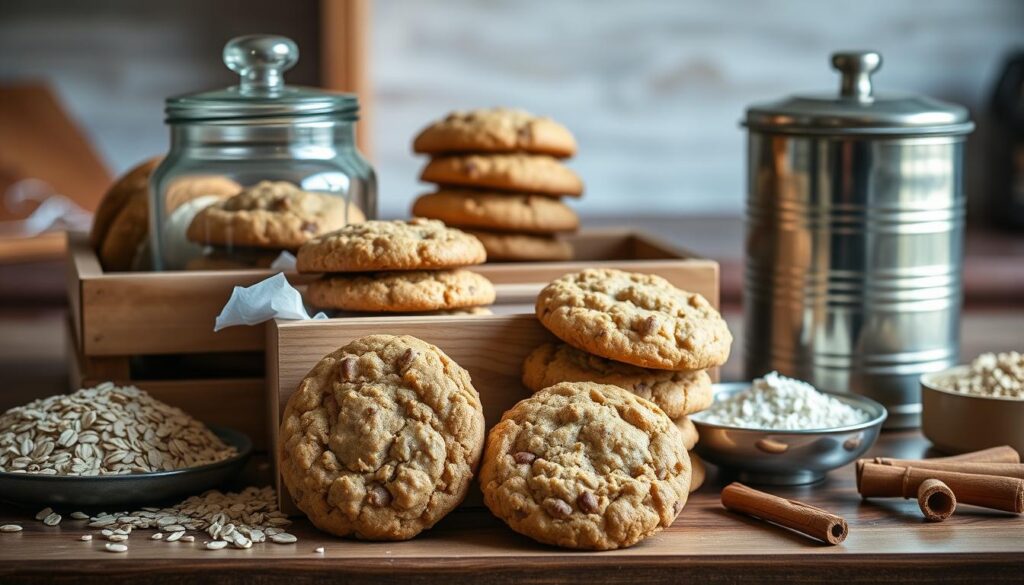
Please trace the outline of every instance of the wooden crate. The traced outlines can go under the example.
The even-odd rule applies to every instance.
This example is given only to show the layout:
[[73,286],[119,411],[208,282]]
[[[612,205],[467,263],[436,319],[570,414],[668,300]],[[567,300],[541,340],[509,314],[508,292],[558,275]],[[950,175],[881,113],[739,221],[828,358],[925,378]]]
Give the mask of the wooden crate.
[[[267,429],[268,414],[262,397],[265,380],[262,369],[267,335],[262,327],[233,327],[214,334],[212,324],[235,286],[250,286],[274,273],[267,270],[104,273],[84,234],[70,234],[69,239],[69,293],[72,384],[75,388],[108,380],[136,385],[208,422],[235,427],[251,435],[258,450],[271,444]],[[532,313],[535,296],[544,285],[563,274],[587,267],[614,267],[633,271],[659,274],[678,286],[700,293],[718,305],[718,265],[654,239],[624,230],[581,231],[571,239],[578,259],[572,262],[487,264],[472,268],[495,282],[498,295],[495,311],[501,316]],[[139,374],[139,361],[181,357],[203,358],[216,364],[239,352],[251,352],[258,365],[258,374],[233,375],[225,371],[201,372],[184,371],[171,378]],[[431,327],[446,328],[444,318],[379,317],[332,319],[328,328],[341,324],[378,327],[409,323],[409,319],[425,319]],[[300,288],[311,277],[292,274],[288,278]],[[268,369],[275,366],[273,358],[265,364]]]

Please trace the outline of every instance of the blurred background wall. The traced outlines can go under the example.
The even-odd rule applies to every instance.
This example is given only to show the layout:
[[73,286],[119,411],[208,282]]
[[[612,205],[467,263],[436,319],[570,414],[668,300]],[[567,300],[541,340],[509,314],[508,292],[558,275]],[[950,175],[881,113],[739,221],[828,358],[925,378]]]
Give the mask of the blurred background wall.
[[[373,156],[380,176],[384,215],[406,215],[410,200],[423,189],[415,179],[423,161],[410,154],[408,144],[420,126],[454,108],[512,104],[555,117],[570,127],[580,140],[580,154],[572,163],[587,182],[588,192],[579,209],[586,215],[741,213],[744,187],[744,135],[738,125],[746,104],[803,90],[836,90],[838,79],[829,67],[828,54],[835,49],[870,48],[883,52],[886,62],[875,80],[881,91],[896,89],[919,92],[968,105],[980,124],[969,145],[969,191],[974,199],[984,184],[985,106],[1005,53],[1024,44],[1024,3],[1019,0],[863,0],[852,2],[798,0],[698,2],[587,0],[542,1],[378,0],[374,3],[370,67],[374,83]],[[317,84],[317,1],[181,1],[162,3],[125,0],[5,0],[0,3],[0,81],[39,79],[50,81],[115,173],[167,147],[167,132],[162,123],[162,99],[168,95],[231,84],[233,75],[220,64],[220,48],[229,37],[248,32],[275,32],[295,37],[304,51],[300,65],[288,81]]]

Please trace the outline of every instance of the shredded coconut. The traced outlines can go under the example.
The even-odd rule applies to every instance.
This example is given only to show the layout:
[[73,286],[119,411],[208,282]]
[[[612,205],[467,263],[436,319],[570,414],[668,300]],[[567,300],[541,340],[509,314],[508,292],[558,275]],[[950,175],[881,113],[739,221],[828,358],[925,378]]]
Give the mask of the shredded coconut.
[[835,428],[861,423],[869,418],[868,414],[816,390],[811,384],[772,372],[753,381],[751,388],[712,405],[703,418],[706,422],[734,427],[777,430],[802,430]]
[[989,397],[1024,399],[1024,354],[1018,352],[986,353],[974,359],[966,373],[959,375],[952,375],[938,381],[941,388],[961,393]]

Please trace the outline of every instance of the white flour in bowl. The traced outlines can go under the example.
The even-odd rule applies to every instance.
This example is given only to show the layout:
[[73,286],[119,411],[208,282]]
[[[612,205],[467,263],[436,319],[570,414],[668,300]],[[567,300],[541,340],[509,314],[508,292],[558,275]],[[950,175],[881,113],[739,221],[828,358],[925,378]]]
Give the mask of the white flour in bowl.
[[810,384],[772,372],[761,378],[755,379],[749,389],[713,404],[702,417],[704,422],[734,427],[777,430],[802,430],[836,428],[861,423],[869,418],[868,413],[848,405],[828,395],[818,391]]

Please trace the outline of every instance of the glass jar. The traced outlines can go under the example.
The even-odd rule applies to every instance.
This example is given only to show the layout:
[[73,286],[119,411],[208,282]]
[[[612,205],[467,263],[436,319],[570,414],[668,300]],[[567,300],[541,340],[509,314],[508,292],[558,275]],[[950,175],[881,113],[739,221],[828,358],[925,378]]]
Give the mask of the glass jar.
[[[171,149],[151,178],[150,216],[151,252],[154,270],[265,267],[284,250],[294,251],[303,240],[336,229],[345,223],[375,218],[377,209],[375,172],[355,147],[355,127],[359,108],[357,96],[283,84],[283,73],[298,61],[298,48],[292,40],[280,36],[253,35],[234,38],[224,47],[223,62],[242,77],[238,86],[166,99],[166,120],[171,132]],[[327,218],[331,220],[309,221],[302,217]],[[191,225],[201,218],[203,226]]]

